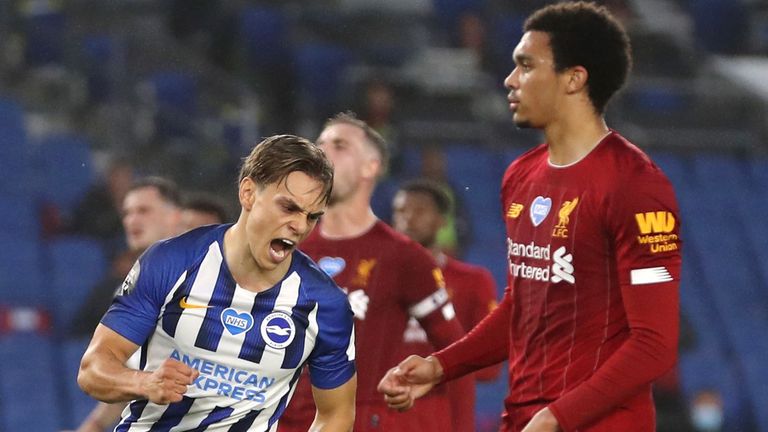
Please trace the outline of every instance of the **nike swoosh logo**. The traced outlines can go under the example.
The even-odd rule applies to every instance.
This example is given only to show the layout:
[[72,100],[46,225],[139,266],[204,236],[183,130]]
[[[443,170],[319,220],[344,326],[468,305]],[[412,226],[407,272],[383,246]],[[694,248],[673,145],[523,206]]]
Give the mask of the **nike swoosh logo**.
[[181,308],[186,309],[208,308],[212,307],[211,306],[205,305],[200,305],[188,303],[186,302],[187,297],[182,297],[180,300],[179,304]]

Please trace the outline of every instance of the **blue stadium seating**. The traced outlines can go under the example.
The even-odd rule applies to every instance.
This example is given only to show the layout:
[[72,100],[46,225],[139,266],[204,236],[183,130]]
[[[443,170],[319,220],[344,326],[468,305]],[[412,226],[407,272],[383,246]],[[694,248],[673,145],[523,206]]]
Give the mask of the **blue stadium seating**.
[[472,228],[472,235],[482,242],[490,239],[497,238],[504,232],[501,223],[500,185],[503,170],[498,161],[499,156],[496,152],[486,149],[469,145],[448,145],[444,149],[446,168],[449,178],[449,182],[465,211],[469,216]]
[[75,236],[58,237],[47,244],[50,275],[50,286],[52,297],[57,307],[52,310],[55,328],[62,330],[67,328],[73,316],[87,297],[94,285],[99,282],[109,269],[109,263],[105,255],[102,245],[99,241],[85,237]]
[[699,46],[712,53],[733,54],[739,53],[747,45],[749,26],[746,2],[727,0],[688,0],[687,2],[694,25],[696,37]]
[[0,303],[6,303],[14,305],[43,305],[48,297],[44,284],[42,255],[39,243],[35,237],[6,233],[0,233],[0,242],[3,246],[0,250]]
[[153,73],[146,81],[153,93],[156,111],[155,120],[156,135],[162,138],[190,136],[194,132],[193,124],[195,117],[198,113],[198,88],[197,77],[190,72],[170,70],[164,70]]
[[500,376],[495,380],[491,382],[478,382],[476,385],[477,390],[476,399],[476,423],[478,431],[497,431],[500,423],[500,416],[503,409],[503,401],[507,393],[508,385],[508,369],[507,362],[503,362]]
[[88,414],[96,404],[96,401],[82,391],[79,387],[76,380],[81,358],[90,340],[86,339],[78,339],[64,340],[60,345],[60,367],[58,371],[59,385],[65,397],[64,406],[65,411],[69,413],[69,416],[63,418],[63,427],[74,429]]
[[486,0],[432,0],[433,8],[435,16],[443,26],[447,30],[454,40],[458,40],[458,31],[457,27],[458,21],[462,14],[467,13],[481,13]]
[[503,82],[503,78],[514,69],[514,63],[512,54],[516,45],[522,36],[523,23],[526,17],[520,14],[514,14],[510,13],[497,16],[493,18],[491,26],[491,35],[488,39],[492,45],[491,48],[495,63],[499,66],[495,72],[499,83]]
[[12,192],[0,191],[0,233],[5,233],[29,239],[29,241],[35,241],[40,228],[40,222],[38,217],[37,206],[33,196],[29,192],[25,195],[18,195]]
[[0,421],[0,430],[7,432],[54,432],[59,430],[59,420],[62,414],[60,410],[52,344],[49,336],[32,333],[13,333],[0,336],[0,362],[3,366],[0,370]]
[[24,123],[24,113],[22,107],[12,100],[0,98],[0,172],[7,173],[0,181],[0,193],[21,196],[29,196],[32,191],[30,177],[30,151]]
[[663,152],[648,152],[654,163],[661,169],[671,182],[675,188],[678,196],[688,189],[691,185],[691,172],[689,167],[690,161],[683,157],[675,154]]
[[37,171],[37,177],[42,181],[37,185],[40,194],[44,201],[55,205],[66,218],[81,200],[92,184],[95,176],[90,144],[84,137],[73,135],[54,135],[46,138],[40,143],[36,157],[38,162]]
[[267,69],[284,64],[290,57],[292,48],[288,33],[286,18],[280,10],[266,7],[251,6],[241,9],[239,17],[240,38],[246,50],[246,57],[251,67],[259,69]]
[[39,66],[63,62],[65,53],[65,47],[66,35],[68,28],[67,17],[63,12],[55,10],[51,10],[41,13],[33,13],[26,17],[23,22],[26,39],[25,48],[25,58],[27,63],[34,66]]
[[82,42],[81,56],[87,82],[89,95],[90,99],[95,102],[104,102],[108,100],[112,97],[114,92],[113,85],[116,78],[114,71],[116,70],[115,65],[116,58],[119,56],[118,51],[119,43],[110,34],[93,34],[85,36]]
[[329,43],[315,42],[308,42],[296,47],[294,60],[295,70],[300,94],[306,95],[310,111],[322,115],[327,115],[338,110],[338,106],[344,74],[348,65],[352,63],[352,54],[342,46]]

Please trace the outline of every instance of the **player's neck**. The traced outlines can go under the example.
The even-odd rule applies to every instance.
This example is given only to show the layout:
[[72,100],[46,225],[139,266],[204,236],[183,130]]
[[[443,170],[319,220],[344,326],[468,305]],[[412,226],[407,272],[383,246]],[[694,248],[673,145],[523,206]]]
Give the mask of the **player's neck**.
[[339,202],[334,204],[328,208],[322,218],[322,223],[319,225],[320,233],[323,237],[333,239],[357,237],[367,232],[378,220],[371,208],[368,200],[363,201],[359,200],[348,200],[350,201]]
[[578,116],[566,117],[546,127],[544,132],[548,146],[549,160],[552,165],[565,166],[579,161],[592,151],[609,132],[608,128],[602,116],[589,115],[587,116]]

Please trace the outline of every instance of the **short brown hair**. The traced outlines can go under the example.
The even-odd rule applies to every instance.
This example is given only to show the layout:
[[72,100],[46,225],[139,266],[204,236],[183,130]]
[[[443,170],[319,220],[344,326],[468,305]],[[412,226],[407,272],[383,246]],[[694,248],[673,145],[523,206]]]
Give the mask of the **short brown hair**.
[[129,193],[139,189],[150,188],[155,188],[162,200],[175,207],[181,207],[181,193],[176,183],[172,180],[168,178],[157,176],[146,176],[135,181],[128,190]]
[[569,67],[582,66],[588,71],[588,94],[597,113],[603,113],[609,100],[624,84],[631,68],[632,61],[629,37],[621,24],[614,18],[606,7],[587,2],[577,2],[552,4],[533,13],[524,23],[524,31],[541,31],[549,35],[556,71],[561,72]]
[[270,184],[282,182],[290,173],[300,171],[323,184],[323,201],[328,202],[332,190],[333,178],[333,171],[332,166],[322,151],[307,139],[292,135],[275,135],[267,138],[257,144],[248,156],[244,159],[239,178],[238,183],[247,177],[253,180],[258,186],[263,188]]
[[346,111],[337,114],[326,121],[324,128],[337,124],[348,124],[360,128],[364,133],[367,140],[373,147],[379,155],[381,166],[379,177],[383,177],[387,172],[389,161],[389,149],[386,141],[379,132],[374,129],[364,121],[358,118],[354,112],[350,111]]

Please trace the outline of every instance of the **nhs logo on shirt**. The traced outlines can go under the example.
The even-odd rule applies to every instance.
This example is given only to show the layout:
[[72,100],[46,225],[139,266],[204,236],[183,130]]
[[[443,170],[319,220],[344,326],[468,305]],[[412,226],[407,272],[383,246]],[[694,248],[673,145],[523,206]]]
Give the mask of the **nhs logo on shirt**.
[[537,196],[533,201],[530,207],[530,217],[532,222],[535,226],[539,226],[546,218],[551,210],[552,202],[551,198],[547,197]]
[[262,337],[266,344],[273,348],[280,349],[287,347],[293,341],[296,332],[295,325],[290,315],[283,312],[278,311],[270,314],[262,321],[260,329]]
[[237,335],[249,331],[253,326],[254,320],[251,314],[247,312],[238,313],[234,308],[226,308],[221,315],[221,321],[225,328],[233,335]]
[[333,278],[344,270],[346,263],[344,259],[340,257],[330,257],[326,256],[321,258],[318,262],[319,267],[330,277]]

